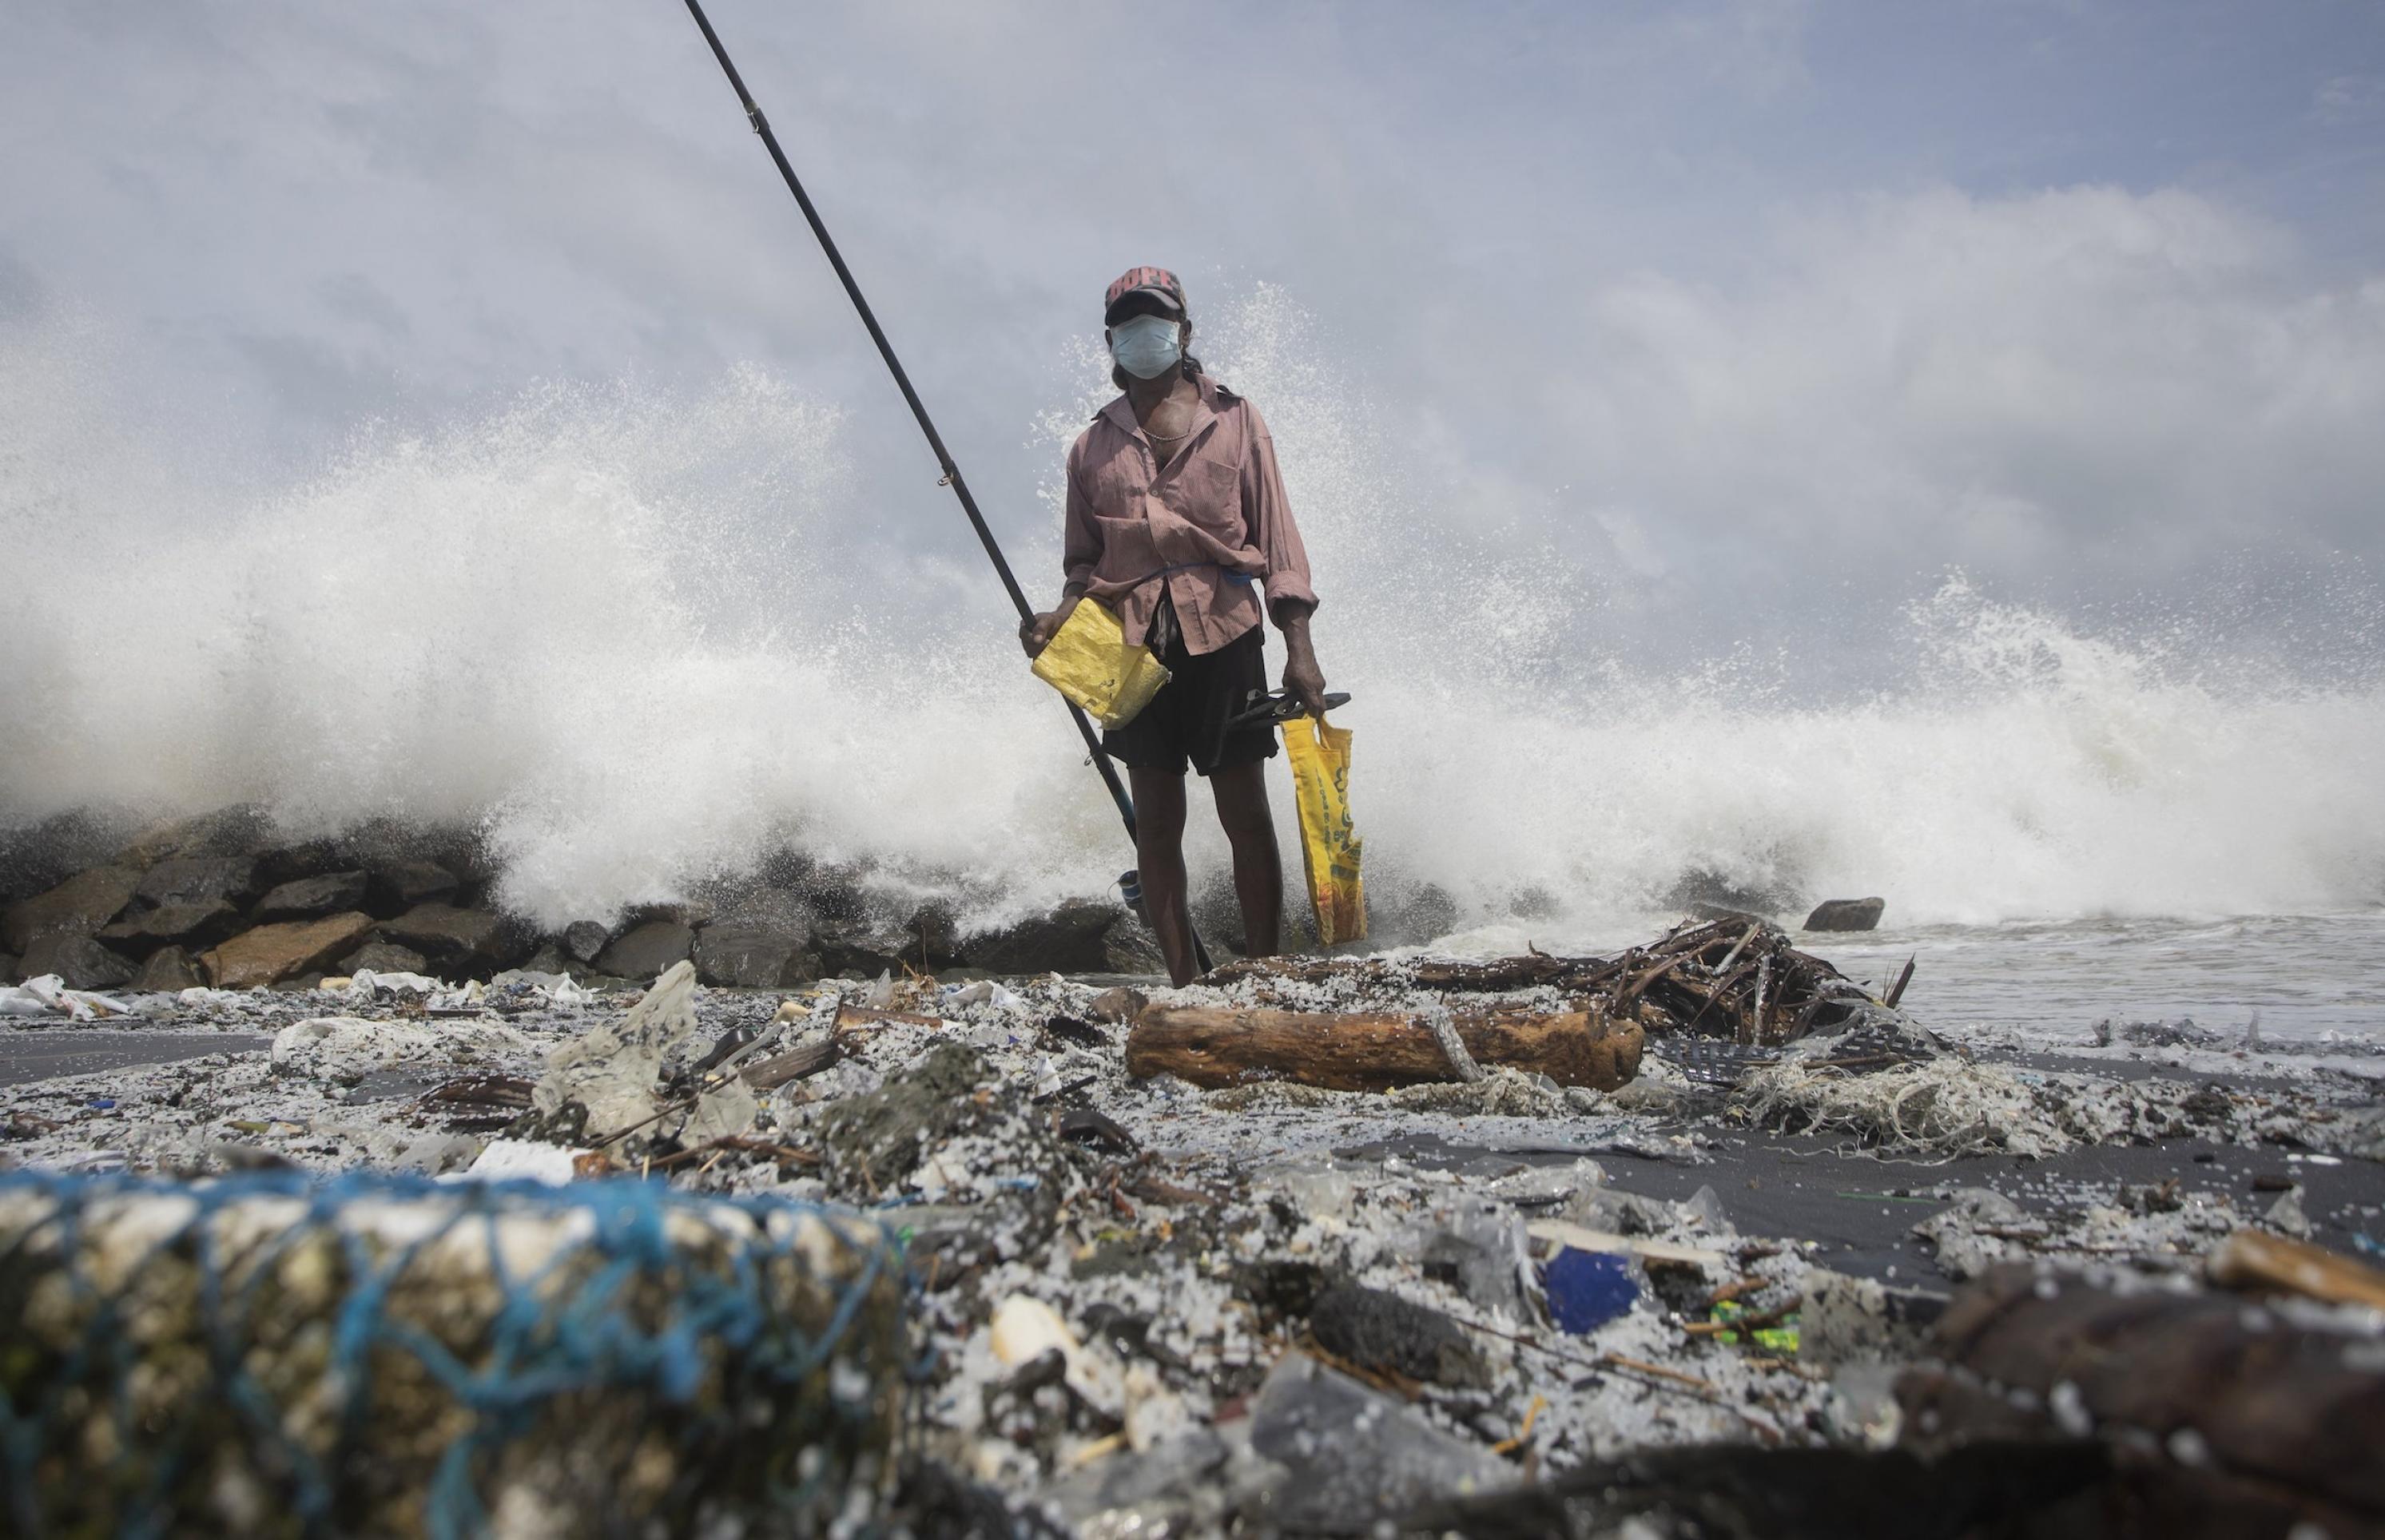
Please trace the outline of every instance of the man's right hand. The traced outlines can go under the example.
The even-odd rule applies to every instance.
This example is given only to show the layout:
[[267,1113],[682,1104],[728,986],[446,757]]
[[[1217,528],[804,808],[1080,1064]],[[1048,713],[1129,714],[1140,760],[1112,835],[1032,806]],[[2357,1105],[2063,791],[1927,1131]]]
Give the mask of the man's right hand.
[[1070,596],[1051,611],[1022,620],[1018,637],[1029,658],[1037,657],[1049,644],[1053,638],[1072,614],[1080,599]]

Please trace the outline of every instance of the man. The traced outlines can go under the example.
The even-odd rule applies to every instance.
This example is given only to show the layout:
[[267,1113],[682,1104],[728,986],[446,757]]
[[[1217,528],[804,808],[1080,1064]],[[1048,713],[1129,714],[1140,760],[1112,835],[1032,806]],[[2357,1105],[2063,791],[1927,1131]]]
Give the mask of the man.
[[1228,730],[1227,723],[1264,684],[1262,608],[1285,638],[1284,689],[1311,714],[1322,716],[1326,684],[1310,643],[1309,617],[1317,603],[1300,536],[1286,502],[1270,437],[1255,408],[1206,375],[1188,351],[1192,329],[1180,284],[1172,272],[1141,266],[1118,278],[1105,293],[1105,326],[1122,396],[1104,406],[1068,456],[1063,595],[1058,606],[1022,624],[1021,640],[1030,657],[1042,651],[1081,599],[1090,596],[1118,611],[1127,642],[1150,645],[1172,678],[1127,727],[1104,734],[1104,751],[1127,767],[1137,816],[1138,863],[1144,904],[1175,984],[1195,976],[1182,848],[1187,764],[1210,781],[1220,823],[1229,839],[1249,956],[1279,951],[1283,873],[1265,790],[1262,764],[1278,748],[1270,726]]

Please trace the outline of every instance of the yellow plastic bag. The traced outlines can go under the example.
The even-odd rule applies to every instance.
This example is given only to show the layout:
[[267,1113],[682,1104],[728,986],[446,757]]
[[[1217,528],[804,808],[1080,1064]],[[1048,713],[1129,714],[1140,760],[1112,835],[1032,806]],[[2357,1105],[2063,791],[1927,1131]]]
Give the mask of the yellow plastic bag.
[[1307,886],[1321,946],[1366,938],[1366,912],[1360,868],[1362,840],[1355,835],[1347,802],[1352,732],[1303,716],[1281,725],[1293,779]]
[[1080,600],[1049,643],[1033,660],[1032,672],[1084,710],[1106,729],[1118,729],[1130,722],[1172,677],[1145,646],[1124,644],[1121,622],[1108,608],[1089,598]]

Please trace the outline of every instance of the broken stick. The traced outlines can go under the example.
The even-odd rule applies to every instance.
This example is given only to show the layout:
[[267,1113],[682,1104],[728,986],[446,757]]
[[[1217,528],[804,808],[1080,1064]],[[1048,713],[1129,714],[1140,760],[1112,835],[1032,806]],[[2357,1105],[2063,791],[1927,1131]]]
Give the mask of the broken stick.
[[[1153,1007],[1139,1014],[1125,1045],[1127,1071],[1139,1078],[1169,1073],[1200,1087],[1221,1087],[1273,1077],[1330,1089],[1380,1092],[1409,1085],[1458,1080],[1462,1074],[1430,1025],[1417,1015],[1392,1012],[1324,1013],[1258,1009]],[[1546,1075],[1560,1085],[1613,1090],[1637,1074],[1643,1037],[1639,1024],[1580,1012],[1455,1016],[1452,1022],[1467,1056],[1480,1066],[1503,1065]]]

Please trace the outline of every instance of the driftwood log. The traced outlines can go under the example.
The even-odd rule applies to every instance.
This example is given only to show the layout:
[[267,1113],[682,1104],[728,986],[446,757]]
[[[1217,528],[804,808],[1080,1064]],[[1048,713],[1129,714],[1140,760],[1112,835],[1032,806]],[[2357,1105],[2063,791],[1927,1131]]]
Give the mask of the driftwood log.
[[2043,1274],[2030,1262],[1994,1268],[1949,1307],[1935,1330],[1944,1366],[1910,1369],[1897,1384],[1906,1445],[1929,1454],[1978,1441],[2092,1435],[2109,1446],[2137,1521],[2105,1533],[2167,1537],[2385,1534],[2385,1378],[2366,1336],[2309,1329],[2229,1295],[2106,1288],[2081,1275]]
[[[1248,1008],[1153,1007],[1137,1017],[1126,1044],[1126,1069],[1140,1078],[1168,1073],[1206,1088],[1282,1078],[1329,1089],[1380,1092],[1411,1085],[1468,1078],[1430,1025],[1416,1014],[1393,1012],[1330,1013]],[[1546,1075],[1560,1085],[1613,1090],[1637,1074],[1643,1039],[1640,1025],[1583,1012],[1460,1014],[1451,1020],[1467,1056],[1477,1066],[1503,1065]]]

